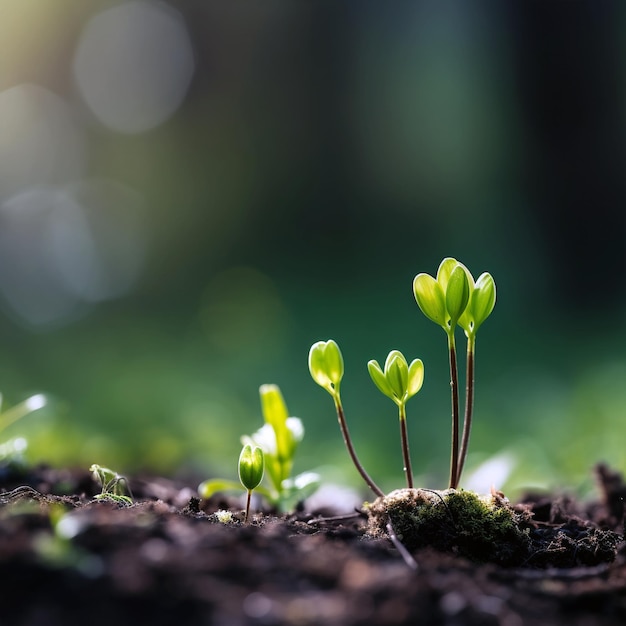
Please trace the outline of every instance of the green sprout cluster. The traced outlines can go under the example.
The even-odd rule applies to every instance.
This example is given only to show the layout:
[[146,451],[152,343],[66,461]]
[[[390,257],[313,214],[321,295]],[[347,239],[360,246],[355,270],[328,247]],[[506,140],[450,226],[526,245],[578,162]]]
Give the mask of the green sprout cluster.
[[[264,425],[253,434],[242,436],[241,441],[243,447],[239,458],[238,467],[240,483],[225,479],[211,479],[199,484],[198,491],[202,498],[208,498],[218,492],[244,489],[247,493],[247,502],[245,520],[248,519],[250,501],[252,490],[264,497],[271,505],[280,511],[287,511],[293,509],[297,503],[305,499],[318,488],[320,481],[319,475],[313,472],[306,472],[292,477],[293,462],[298,445],[304,436],[304,428],[301,419],[289,415],[287,407],[279,387],[272,384],[265,384],[259,389]],[[268,485],[261,485],[265,476]]]
[[[475,340],[479,328],[494,309],[496,297],[495,283],[490,273],[484,273],[475,281],[467,267],[453,258],[445,258],[441,263],[435,277],[422,273],[417,275],[413,282],[413,290],[417,304],[426,317],[443,328],[447,336],[450,367],[452,404],[452,444],[449,488],[458,488],[467,453],[472,421],[474,390]],[[409,364],[401,352],[392,349],[382,368],[375,359],[368,362],[368,371],[376,387],[397,405],[399,414],[403,466],[407,487],[411,490],[413,483],[406,420],[406,402],[421,390],[424,379],[424,364],[419,358]],[[328,392],[333,399],[341,432],[350,457],[358,472],[373,492],[381,498],[385,495],[364,469],[357,456],[349,432],[341,399],[340,388],[344,372],[343,356],[336,342],[332,340],[316,342],[310,349],[308,363],[312,379]],[[462,437],[459,436],[460,427],[458,376],[455,334],[457,326],[463,329],[467,339],[467,357],[465,407]]]
[[[413,281],[413,290],[417,304],[426,317],[440,326],[447,335],[451,382],[452,410],[452,437],[450,479],[449,484],[450,488],[457,488],[459,483],[467,454],[473,413],[475,349],[476,334],[479,328],[494,309],[496,298],[496,289],[494,279],[489,273],[485,272],[475,281],[467,267],[453,258],[445,258],[440,264],[435,278],[425,273],[418,274]],[[459,451],[459,414],[458,371],[456,350],[455,333],[457,326],[463,328],[467,341],[466,382],[465,407],[461,446]]]
[[101,487],[101,492],[95,496],[95,500],[105,500],[112,501],[125,506],[132,504],[132,494],[127,478],[110,469],[96,464],[92,464],[89,470],[96,481]]

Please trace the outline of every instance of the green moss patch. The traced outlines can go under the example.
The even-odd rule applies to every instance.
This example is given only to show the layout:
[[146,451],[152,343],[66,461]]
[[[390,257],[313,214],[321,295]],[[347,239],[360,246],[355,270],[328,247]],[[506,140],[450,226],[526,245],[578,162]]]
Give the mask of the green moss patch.
[[482,497],[472,492],[452,489],[441,491],[422,489],[400,489],[380,498],[368,506],[368,533],[374,536],[387,535],[387,522],[390,522],[399,540],[410,550],[431,546],[442,551],[454,552],[478,562],[493,562],[505,565],[516,564],[523,560],[528,553],[530,542],[528,533],[520,528],[521,514],[515,512],[506,499],[497,495]]

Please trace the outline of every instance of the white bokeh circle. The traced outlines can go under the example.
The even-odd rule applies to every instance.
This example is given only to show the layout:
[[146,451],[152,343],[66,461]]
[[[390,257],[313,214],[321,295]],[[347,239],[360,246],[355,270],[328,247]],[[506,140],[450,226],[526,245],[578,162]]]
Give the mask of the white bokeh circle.
[[91,18],[84,28],[75,54],[73,66],[75,81],[82,98],[98,120],[112,130],[124,133],[139,133],[152,129],[167,120],[177,109],[185,98],[194,70],[194,57],[188,32],[181,15],[166,3],[135,0],[104,11]]

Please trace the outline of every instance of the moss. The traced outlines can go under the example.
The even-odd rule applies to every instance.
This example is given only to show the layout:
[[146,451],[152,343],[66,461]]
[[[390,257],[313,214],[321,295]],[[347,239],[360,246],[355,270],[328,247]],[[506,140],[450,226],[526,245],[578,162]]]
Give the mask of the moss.
[[386,536],[389,521],[398,537],[410,551],[429,545],[442,551],[455,552],[477,562],[495,562],[503,565],[519,563],[527,554],[530,543],[527,533],[520,529],[521,516],[512,509],[505,498],[495,494],[483,497],[469,491],[449,489],[442,491],[423,489],[401,489],[379,498],[368,506],[368,532],[374,536]]

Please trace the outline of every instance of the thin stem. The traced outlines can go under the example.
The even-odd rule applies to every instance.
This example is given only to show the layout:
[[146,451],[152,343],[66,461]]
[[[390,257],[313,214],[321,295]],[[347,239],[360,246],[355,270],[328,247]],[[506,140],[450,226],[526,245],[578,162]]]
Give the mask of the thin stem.
[[413,489],[413,479],[410,456],[406,420],[406,414],[405,405],[401,404],[399,407],[399,414],[403,460],[404,467],[403,467],[406,478],[408,488]]
[[459,408],[458,385],[458,373],[455,342],[454,335],[454,327],[448,333],[449,360],[450,366],[450,377],[452,413],[452,434],[451,457],[450,477],[449,488],[457,488],[459,441]]
[[458,461],[457,478],[457,486],[460,482],[461,477],[468,450],[473,413],[474,393],[474,375],[475,353],[475,335],[472,334],[467,341],[466,389],[464,421],[463,428],[461,448]]
[[399,539],[391,522],[390,517],[386,526],[389,537],[393,544],[396,548],[410,569],[417,571],[419,568],[417,562],[404,545]]
[[334,394],[333,398],[335,402],[339,424],[345,444],[347,448],[352,461],[359,473],[366,483],[375,494],[380,497],[384,496],[383,492],[369,476],[359,461],[351,441],[341,402],[338,394]]
[[247,490],[247,496],[245,513],[244,520],[244,524],[248,522],[249,513],[251,500],[252,490]]

